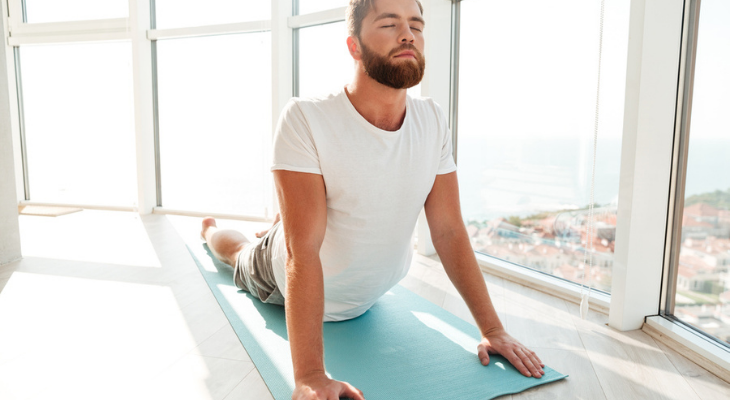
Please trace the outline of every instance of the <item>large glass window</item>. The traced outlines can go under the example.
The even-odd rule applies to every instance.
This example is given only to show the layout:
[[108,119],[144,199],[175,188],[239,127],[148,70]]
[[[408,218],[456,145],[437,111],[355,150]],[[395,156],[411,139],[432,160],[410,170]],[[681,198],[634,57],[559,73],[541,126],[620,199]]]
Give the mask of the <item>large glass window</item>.
[[31,200],[42,202],[133,206],[136,202],[136,173],[132,78],[132,51],[130,42],[48,45],[20,47],[25,130],[28,162],[28,174]]
[[231,23],[264,20],[269,20],[271,15],[271,4],[270,0],[243,1],[239,0],[207,0],[203,2],[196,0],[155,0],[156,14],[156,29],[162,29],[201,26]]
[[[610,293],[617,208],[621,141],[621,119],[602,120],[599,131],[595,185],[595,234],[589,235],[589,214],[600,29],[600,1],[564,0],[546,2],[539,0],[491,1],[462,1],[461,18],[458,114],[458,161],[462,211],[475,251],[579,283],[584,281],[586,249],[594,248],[593,267],[586,277],[586,284]],[[602,107],[610,107],[613,101],[623,102],[623,92],[602,97]],[[625,82],[602,82],[602,87],[625,87]],[[603,67],[625,69],[625,63]]]
[[215,36],[185,39],[163,40],[157,42],[162,203],[166,208],[263,216],[267,205],[266,180],[270,179],[268,157],[271,138],[271,32]]
[[27,23],[35,23],[58,22],[88,20],[118,18],[124,18],[128,16],[129,5],[127,0],[107,0],[103,1],[95,0],[68,0],[64,1],[52,0],[24,0],[25,4]]
[[340,22],[299,29],[299,96],[308,97],[322,95],[339,90],[352,80],[354,72],[354,62],[348,51],[346,42],[347,34],[345,22]]
[[730,344],[730,173],[730,120],[727,112],[730,108],[730,27],[730,3],[722,0],[703,0],[701,6],[696,57],[694,85],[685,190],[680,253],[677,268],[677,282],[674,313],[676,317]]
[[348,0],[298,0],[299,13],[300,15],[305,14],[322,11],[334,8],[344,7],[348,5]]

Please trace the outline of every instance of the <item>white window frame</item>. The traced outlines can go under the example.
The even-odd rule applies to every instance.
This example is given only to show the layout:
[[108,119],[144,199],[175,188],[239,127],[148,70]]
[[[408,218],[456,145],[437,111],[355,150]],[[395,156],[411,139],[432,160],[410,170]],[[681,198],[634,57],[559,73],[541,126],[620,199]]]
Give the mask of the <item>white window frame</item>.
[[682,27],[683,0],[634,0],[631,2],[624,121],[617,229],[612,286],[612,298],[609,325],[620,330],[641,329],[645,316],[657,315],[659,302],[666,233],[676,106],[677,86]]

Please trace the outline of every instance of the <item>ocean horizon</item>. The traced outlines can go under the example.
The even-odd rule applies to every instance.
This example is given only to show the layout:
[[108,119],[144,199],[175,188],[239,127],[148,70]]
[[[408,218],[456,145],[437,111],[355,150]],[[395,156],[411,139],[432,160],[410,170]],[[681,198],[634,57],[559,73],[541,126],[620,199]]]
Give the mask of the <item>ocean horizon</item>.
[[[521,217],[542,212],[584,208],[590,203],[590,185],[593,145],[591,140],[581,142],[577,139],[536,137],[511,144],[504,139],[499,139],[503,144],[496,144],[493,137],[460,137],[457,158],[462,213],[465,220],[486,220],[514,215]],[[685,197],[704,193],[730,189],[730,138],[693,138],[690,144]],[[618,205],[621,154],[621,138],[599,138],[596,161],[594,203],[602,205]]]

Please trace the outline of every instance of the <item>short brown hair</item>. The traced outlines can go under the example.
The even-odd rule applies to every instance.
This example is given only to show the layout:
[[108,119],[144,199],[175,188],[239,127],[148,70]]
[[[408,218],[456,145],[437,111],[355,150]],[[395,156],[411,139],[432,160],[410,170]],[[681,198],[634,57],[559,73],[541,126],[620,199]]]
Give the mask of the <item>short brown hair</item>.
[[[369,12],[373,5],[374,0],[350,0],[346,12],[346,18],[348,31],[348,35],[359,39],[362,26],[362,22]],[[423,15],[423,7],[420,0],[415,0],[422,15]]]

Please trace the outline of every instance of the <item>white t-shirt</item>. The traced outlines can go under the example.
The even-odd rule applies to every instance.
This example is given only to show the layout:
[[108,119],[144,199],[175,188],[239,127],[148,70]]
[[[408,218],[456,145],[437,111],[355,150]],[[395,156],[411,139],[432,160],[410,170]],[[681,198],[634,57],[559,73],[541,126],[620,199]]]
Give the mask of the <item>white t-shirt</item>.
[[[407,274],[412,258],[411,238],[419,214],[438,174],[445,174],[457,170],[452,155],[451,136],[444,113],[431,98],[407,98],[405,119],[400,129],[394,132],[379,129],[363,118],[352,105],[343,88],[337,93],[321,98],[291,100],[281,114],[275,134],[272,170],[285,170],[323,175],[326,191],[327,217],[326,231],[320,253],[324,279],[324,321],[335,321],[353,318],[362,314]],[[275,237],[272,259],[275,279],[282,293],[286,294],[284,234]]]

